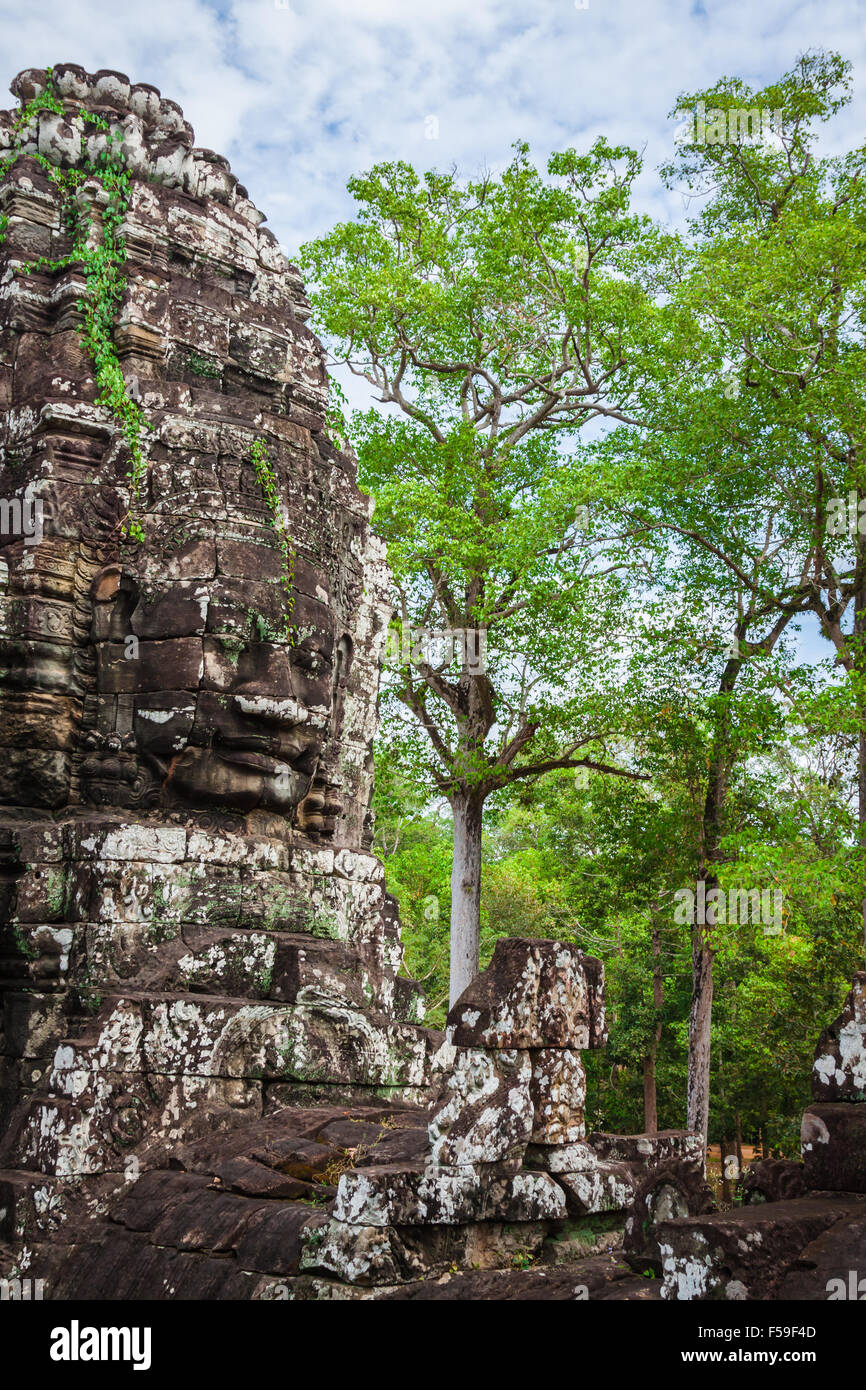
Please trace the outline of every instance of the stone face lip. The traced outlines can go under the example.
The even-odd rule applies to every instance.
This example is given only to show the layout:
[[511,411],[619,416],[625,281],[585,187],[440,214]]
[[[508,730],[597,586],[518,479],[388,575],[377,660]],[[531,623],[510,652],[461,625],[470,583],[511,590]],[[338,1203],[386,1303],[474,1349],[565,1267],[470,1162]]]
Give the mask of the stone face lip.
[[550,940],[507,938],[498,940],[490,966],[473,980],[451,1009],[447,1019],[450,1038],[456,1046],[517,1049],[570,1048],[578,1051],[603,1045],[607,1039],[604,1006],[604,965],[572,945]]
[[866,1193],[866,1105],[855,1106],[846,1103],[812,1104],[802,1115],[801,1141],[806,1183],[811,1190]]
[[478,1163],[493,1163],[522,1155],[533,1129],[533,1105],[530,1092],[532,1069],[530,1054],[524,1051],[490,1051],[479,1048],[458,1048],[453,1067],[446,1084],[446,1100],[430,1121],[429,1132],[433,1160],[439,1164],[453,1166]]
[[819,1040],[812,1071],[812,1096],[814,1101],[866,1101],[866,972],[858,972],[853,979],[852,986],[839,1016],[824,1031]]

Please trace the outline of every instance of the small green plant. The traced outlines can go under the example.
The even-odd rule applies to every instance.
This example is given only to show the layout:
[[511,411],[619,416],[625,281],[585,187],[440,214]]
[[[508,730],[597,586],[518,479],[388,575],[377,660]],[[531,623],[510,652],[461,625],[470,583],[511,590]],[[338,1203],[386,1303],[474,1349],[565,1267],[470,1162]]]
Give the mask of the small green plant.
[[34,959],[38,957],[39,951],[28,938],[19,924],[15,924],[13,928],[13,933],[18,953],[27,959]]
[[267,444],[264,439],[256,439],[252,444],[251,455],[257,480],[261,486],[271,515],[271,524],[276,533],[282,560],[280,580],[286,599],[285,638],[292,642],[294,633],[291,621],[294,605],[294,588],[295,554],[290,542],[281,504],[277,476],[270,459]]
[[183,364],[186,369],[195,375],[205,378],[218,379],[221,375],[221,368],[211,360],[197,353],[190,353],[185,358]]
[[336,379],[331,379],[329,383],[329,403],[325,417],[326,428],[329,436],[340,449],[346,449],[349,444],[349,429],[346,416],[349,405],[348,399]]

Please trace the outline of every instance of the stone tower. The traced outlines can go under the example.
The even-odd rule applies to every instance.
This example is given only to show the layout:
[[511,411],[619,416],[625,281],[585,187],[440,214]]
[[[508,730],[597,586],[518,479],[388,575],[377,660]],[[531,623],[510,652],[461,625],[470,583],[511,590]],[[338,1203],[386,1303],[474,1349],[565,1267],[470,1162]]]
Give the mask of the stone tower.
[[417,1022],[417,987],[400,978],[399,923],[369,842],[378,667],[389,615],[384,548],[370,530],[370,501],[357,489],[355,461],[328,438],[324,350],[309,328],[303,286],[224,158],[199,147],[178,106],[120,74],[66,65],[21,73],[11,85],[21,109],[0,114],[0,960],[3,1147],[0,1168],[109,1183],[161,1161],[177,1142],[306,1100],[423,1096],[434,1043]]

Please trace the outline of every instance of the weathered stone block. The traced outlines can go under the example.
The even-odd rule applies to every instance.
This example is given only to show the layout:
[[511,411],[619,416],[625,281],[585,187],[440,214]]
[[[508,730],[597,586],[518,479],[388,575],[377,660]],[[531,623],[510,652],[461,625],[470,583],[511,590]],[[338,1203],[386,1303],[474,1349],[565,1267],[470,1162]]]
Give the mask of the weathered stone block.
[[389,1286],[442,1274],[459,1264],[478,1269],[507,1267],[518,1252],[522,1258],[538,1256],[546,1232],[544,1226],[519,1223],[484,1222],[475,1225],[416,1227],[353,1226],[333,1221],[328,1225],[306,1233],[300,1268],[333,1274],[350,1283],[362,1286]]
[[531,1055],[521,1051],[492,1051],[479,1048],[458,1048],[453,1067],[447,1079],[445,1100],[430,1122],[429,1131],[432,1155],[436,1164],[451,1165],[491,1163],[521,1155],[532,1133],[534,1111],[530,1089],[532,1069]]
[[565,1214],[565,1197],[560,1187],[547,1174],[522,1172],[512,1176],[485,1176],[469,1168],[445,1171],[434,1168],[383,1168],[348,1171],[341,1176],[334,1211],[335,1220],[361,1226],[460,1224],[466,1222],[493,1220],[516,1221],[541,1221],[558,1219]]
[[570,1213],[576,1215],[585,1215],[602,1212],[627,1210],[633,1201],[635,1189],[635,1174],[628,1165],[598,1159],[594,1167],[570,1173],[557,1173],[556,1180],[565,1192],[567,1206]]
[[806,1182],[811,1189],[866,1193],[866,1106],[841,1102],[811,1105],[804,1111],[801,1128],[801,1144]]
[[505,1049],[558,1047],[579,1050],[602,1045],[606,1040],[602,963],[568,944],[535,939],[505,938],[498,940],[490,966],[473,980],[447,1016],[451,1039],[456,1045]]
[[623,1162],[649,1169],[663,1163],[676,1162],[690,1163],[703,1171],[704,1151],[702,1138],[697,1132],[686,1130],[666,1130],[651,1134],[620,1135],[603,1132],[593,1132],[589,1137],[589,1143],[599,1158]]
[[664,1278],[662,1298],[683,1301],[714,1299],[741,1301],[754,1298],[773,1298],[806,1247],[827,1229],[857,1213],[851,1202],[837,1196],[794,1200],[744,1208],[728,1212],[661,1222],[657,1228]]
[[531,1140],[537,1144],[565,1145],[583,1139],[585,1132],[584,1114],[586,1093],[586,1077],[580,1054],[574,1050],[549,1048],[530,1051],[532,1066],[530,1090],[534,1113]]

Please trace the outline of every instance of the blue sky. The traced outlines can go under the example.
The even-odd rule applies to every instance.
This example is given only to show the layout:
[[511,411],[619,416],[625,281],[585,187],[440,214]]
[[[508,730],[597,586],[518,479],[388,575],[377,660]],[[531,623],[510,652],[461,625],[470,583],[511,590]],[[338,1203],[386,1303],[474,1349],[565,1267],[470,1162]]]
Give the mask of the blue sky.
[[456,165],[467,173],[503,164],[514,140],[528,139],[539,158],[570,144],[588,144],[599,132],[647,151],[641,198],[647,210],[676,221],[682,214],[681,199],[662,190],[654,169],[671,154],[674,125],[666,116],[679,92],[701,87],[728,73],[760,86],[789,68],[799,52],[811,47],[835,47],[855,64],[855,98],[836,128],[836,139],[849,145],[862,142],[866,126],[866,0],[718,0],[710,6],[681,0],[590,0],[583,10],[572,0],[471,0],[435,0],[240,0],[236,3],[208,3],[204,0],[150,0],[145,4],[74,0],[41,8],[0,0],[0,31],[5,83],[21,68],[62,61],[120,69],[136,81],[149,81],[182,105],[200,144],[226,154],[287,250],[326,230],[350,209],[345,180],[377,160],[401,157],[426,167]]

